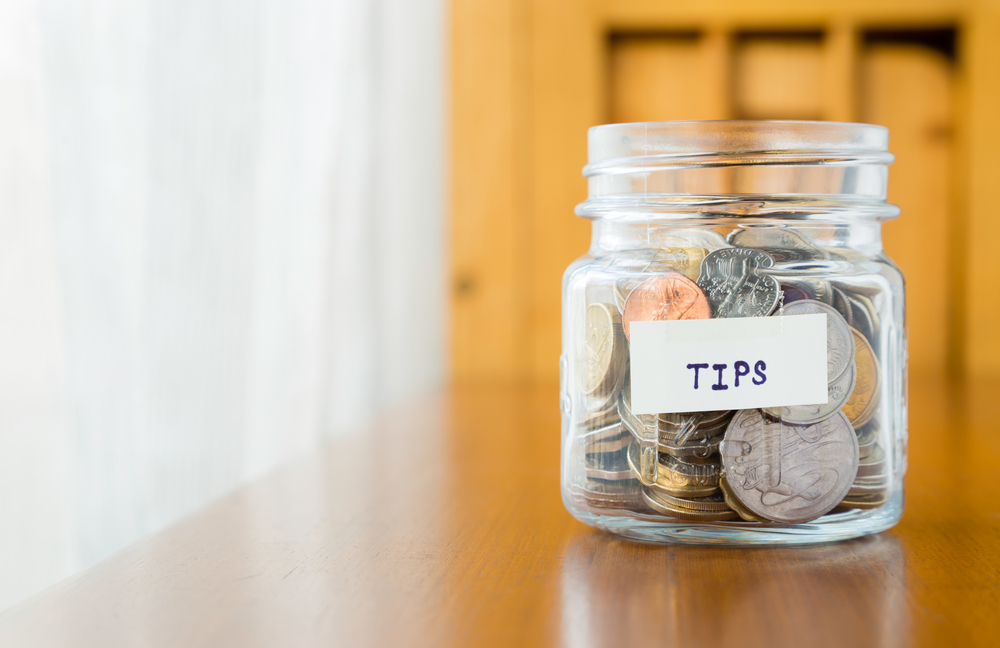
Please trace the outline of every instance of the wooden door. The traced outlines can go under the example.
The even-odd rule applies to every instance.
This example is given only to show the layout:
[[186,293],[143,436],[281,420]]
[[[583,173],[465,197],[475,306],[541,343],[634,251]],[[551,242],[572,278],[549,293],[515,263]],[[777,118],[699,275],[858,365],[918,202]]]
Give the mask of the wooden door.
[[[911,368],[918,373],[966,370],[977,374],[1000,373],[1000,338],[992,333],[992,322],[1000,313],[1000,287],[991,278],[992,241],[1000,227],[992,216],[991,179],[1000,168],[993,151],[1000,138],[989,104],[1000,92],[1000,23],[1000,13],[983,3],[863,1],[802,3],[778,0],[746,4],[724,1],[696,6],[681,2],[522,0],[492,5],[491,37],[501,44],[484,54],[484,39],[472,36],[489,21],[468,15],[477,2],[456,0],[454,7],[453,243],[452,368],[457,378],[553,379],[557,374],[560,339],[560,276],[565,267],[588,248],[589,225],[572,215],[574,205],[585,198],[586,128],[599,123],[675,119],[764,118],[868,121],[890,127],[890,148],[899,158],[890,171],[890,200],[902,206],[903,217],[885,227],[885,247],[907,275]],[[475,115],[469,108],[470,97],[503,97]],[[472,194],[494,196],[491,205],[469,205]],[[482,159],[484,150],[498,151],[501,157]],[[485,120],[493,121],[492,131],[480,130]],[[503,162],[501,173],[486,171]]]

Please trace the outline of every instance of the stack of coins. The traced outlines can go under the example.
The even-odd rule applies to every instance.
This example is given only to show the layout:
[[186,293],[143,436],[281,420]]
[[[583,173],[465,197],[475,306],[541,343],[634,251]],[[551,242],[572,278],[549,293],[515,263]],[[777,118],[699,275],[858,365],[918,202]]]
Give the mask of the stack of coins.
[[[865,509],[884,505],[892,485],[878,416],[882,391],[878,289],[833,280],[810,268],[843,260],[856,261],[854,252],[819,248],[797,230],[750,226],[734,230],[726,239],[712,229],[676,229],[657,240],[664,248],[623,251],[609,264],[625,273],[588,300],[580,375],[584,404],[576,428],[576,470],[569,491],[588,505],[607,513],[617,509],[694,522],[803,523],[836,510]],[[827,317],[827,403],[748,410],[634,415],[631,409],[628,350],[629,326],[632,321],[743,317],[790,316],[821,313]]]

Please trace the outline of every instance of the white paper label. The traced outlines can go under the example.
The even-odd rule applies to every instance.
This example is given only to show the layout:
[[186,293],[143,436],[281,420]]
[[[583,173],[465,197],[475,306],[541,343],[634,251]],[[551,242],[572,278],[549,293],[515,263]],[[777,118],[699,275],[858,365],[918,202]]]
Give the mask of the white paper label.
[[631,403],[633,414],[645,414],[759,408],[826,403],[828,399],[827,372],[827,334],[825,313],[755,318],[731,318],[665,321],[635,321],[630,324]]

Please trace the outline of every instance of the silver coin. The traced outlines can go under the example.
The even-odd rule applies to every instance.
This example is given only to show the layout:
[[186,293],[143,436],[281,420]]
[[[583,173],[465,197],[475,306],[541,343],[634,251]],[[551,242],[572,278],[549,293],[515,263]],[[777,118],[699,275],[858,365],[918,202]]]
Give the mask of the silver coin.
[[858,470],[858,451],[857,438],[847,418],[840,413],[813,425],[793,425],[770,419],[759,410],[743,410],[736,415],[728,428],[721,450],[722,463],[729,484],[736,498],[755,514],[774,522],[801,523],[816,519],[833,509],[848,494]]
[[616,384],[623,367],[625,341],[619,313],[614,306],[604,303],[593,303],[586,307],[583,357],[580,361],[582,390],[588,395]]
[[822,404],[804,405],[764,408],[765,412],[786,422],[800,425],[817,423],[836,414],[852,395],[856,380],[856,364],[852,361],[847,371],[839,378],[828,385],[828,401]]
[[769,315],[777,305],[780,292],[778,281],[773,277],[765,274],[761,271],[774,265],[774,260],[767,252],[746,248],[726,248],[709,253],[702,262],[700,276],[697,283],[706,295],[711,306],[713,318],[758,317]]
[[854,322],[852,305],[847,295],[841,288],[834,286],[833,291],[833,301],[832,306],[842,315],[849,326],[854,327]]
[[848,324],[840,314],[833,308],[817,301],[797,301],[783,307],[776,312],[774,316],[790,316],[810,314],[827,314],[827,356],[828,384],[836,381],[848,370],[854,359],[855,344],[853,335]]
[[739,229],[730,234],[727,242],[736,246],[766,250],[774,259],[775,264],[782,264],[813,260],[824,260],[829,258],[828,254],[822,249],[811,243],[805,236],[798,232],[784,227],[752,227],[744,229]]
[[854,322],[853,326],[870,341],[876,337],[877,330],[876,319],[872,317],[872,313],[864,302],[869,300],[865,297],[852,294],[848,294],[848,298],[851,303]]

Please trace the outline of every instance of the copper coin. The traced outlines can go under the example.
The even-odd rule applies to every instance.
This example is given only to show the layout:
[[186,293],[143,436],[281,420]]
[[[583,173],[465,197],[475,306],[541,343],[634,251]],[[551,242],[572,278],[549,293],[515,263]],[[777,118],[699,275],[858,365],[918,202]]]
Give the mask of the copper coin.
[[706,319],[711,317],[711,311],[708,300],[698,285],[682,274],[673,272],[655,276],[644,281],[629,294],[626,301],[622,318],[624,331],[627,339],[630,335],[630,323],[634,321],[652,321]]

